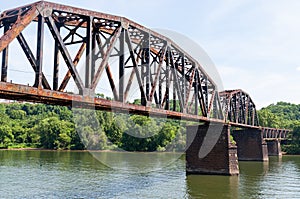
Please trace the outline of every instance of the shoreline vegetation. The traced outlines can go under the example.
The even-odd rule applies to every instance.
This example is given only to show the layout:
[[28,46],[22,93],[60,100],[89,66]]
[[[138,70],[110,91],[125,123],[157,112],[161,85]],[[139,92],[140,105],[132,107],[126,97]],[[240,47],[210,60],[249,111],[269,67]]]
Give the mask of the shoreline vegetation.
[[[82,109],[72,109],[68,107],[39,104],[23,103],[0,103],[0,150],[34,150],[83,151],[113,151],[152,152],[182,152],[185,150],[186,134],[185,126],[192,123],[161,118],[153,118],[142,116]],[[277,128],[284,128],[292,130],[287,140],[282,141],[282,150],[288,154],[300,154],[300,105],[283,102],[279,102],[276,104],[272,104],[258,111],[260,125]]]
[[40,104],[22,103],[2,103],[0,106],[0,148],[30,148],[64,150],[118,150],[122,149],[128,151],[184,151],[185,147],[185,123],[164,118],[154,118],[143,116],[108,112],[85,109],[72,109],[69,107]]

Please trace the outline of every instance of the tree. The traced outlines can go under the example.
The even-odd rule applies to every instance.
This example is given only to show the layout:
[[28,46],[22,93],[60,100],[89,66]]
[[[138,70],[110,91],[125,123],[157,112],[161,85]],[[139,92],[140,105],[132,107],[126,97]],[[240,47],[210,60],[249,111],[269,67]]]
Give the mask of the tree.
[[60,121],[57,117],[52,117],[42,120],[37,126],[35,130],[39,132],[40,136],[40,140],[42,147],[49,149],[70,149],[71,145],[71,132],[74,131],[73,125],[69,122],[64,121]]
[[270,111],[271,110],[265,109],[261,109],[258,113],[259,121],[261,126],[277,128],[281,127],[280,126],[280,118],[275,114]]
[[1,125],[0,128],[0,148],[6,148],[12,144],[14,140],[14,138],[11,127],[7,125]]

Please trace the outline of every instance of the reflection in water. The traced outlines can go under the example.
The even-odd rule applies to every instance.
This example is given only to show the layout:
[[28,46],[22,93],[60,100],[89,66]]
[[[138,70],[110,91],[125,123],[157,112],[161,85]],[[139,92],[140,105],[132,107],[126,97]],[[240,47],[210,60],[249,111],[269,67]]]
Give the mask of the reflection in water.
[[[0,151],[0,198],[300,198],[300,156],[271,157],[269,163],[257,162],[240,162],[240,176],[185,175],[185,157],[170,153],[140,153],[96,152],[92,155],[87,152],[43,151]],[[114,168],[104,165],[93,156],[97,155],[102,161],[114,166]]]
[[170,153],[164,152],[166,153],[150,152],[108,152],[110,153],[104,152],[93,152],[92,150],[91,154],[102,164],[110,168],[120,171],[124,172],[137,173],[142,173],[153,172],[159,170],[172,164],[178,160],[182,155],[182,153]]
[[237,176],[222,176],[202,175],[188,175],[186,179],[188,195],[192,198],[237,198],[238,196],[238,187],[239,177]]
[[239,194],[242,198],[251,196],[253,198],[260,198],[258,191],[260,188],[260,182],[264,180],[264,178],[268,173],[269,166],[269,162],[254,162],[256,161],[250,162],[245,161],[241,161],[239,162],[240,170],[240,179]]

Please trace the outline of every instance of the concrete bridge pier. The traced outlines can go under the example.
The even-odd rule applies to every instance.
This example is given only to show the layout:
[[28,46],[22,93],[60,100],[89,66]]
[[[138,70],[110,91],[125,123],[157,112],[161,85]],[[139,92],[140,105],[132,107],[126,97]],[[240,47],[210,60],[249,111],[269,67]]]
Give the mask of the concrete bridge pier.
[[221,124],[213,123],[206,123],[202,125],[188,126],[187,129],[187,140],[186,163],[186,174],[208,174],[231,175],[239,175],[239,170],[237,156],[237,147],[230,143],[230,126]]
[[269,160],[268,155],[268,149],[267,144],[264,140],[263,138],[262,131],[259,129],[253,128],[246,128],[248,129],[232,130],[231,134],[236,143],[237,147],[238,160],[245,161],[267,161]]
[[267,140],[266,143],[267,141],[268,155],[271,156],[282,156],[281,146],[280,141],[279,139],[274,139],[276,140]]

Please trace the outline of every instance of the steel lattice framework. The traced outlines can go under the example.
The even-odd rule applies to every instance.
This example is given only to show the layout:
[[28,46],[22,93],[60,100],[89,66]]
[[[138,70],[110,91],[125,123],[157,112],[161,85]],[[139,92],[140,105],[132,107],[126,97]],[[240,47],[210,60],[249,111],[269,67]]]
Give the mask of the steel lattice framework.
[[255,105],[250,96],[245,92],[239,89],[237,90],[228,90],[221,92],[220,93],[220,97],[225,117],[225,120],[228,121],[236,123],[240,123],[253,126],[259,126],[259,123]]
[[[170,118],[207,122],[229,123],[236,126],[254,128],[260,128],[258,122],[255,106],[248,94],[240,90],[223,92],[219,93],[217,86],[213,80],[205,71],[202,65],[198,62],[173,41],[166,37],[126,18],[88,10],[42,1],[34,3],[5,11],[0,15],[0,29],[4,30],[0,38],[0,51],[2,55],[0,94],[1,98],[71,106],[77,101],[83,106],[93,106],[97,109],[112,111],[113,110],[123,111],[136,114],[163,116]],[[27,71],[32,73],[32,84],[20,83],[13,83],[8,80],[8,72],[11,66],[10,61],[16,58],[15,51],[11,49],[13,42],[17,43],[21,48],[31,69]],[[108,80],[109,89],[113,97],[109,100],[95,96],[98,86],[105,85],[104,78]],[[25,31],[33,24],[35,24],[35,38],[30,34],[26,36]],[[133,104],[129,95],[133,92],[138,94],[139,104]],[[67,92],[66,88],[72,84],[76,85],[76,92]],[[59,78],[65,67],[65,73],[62,79]],[[52,70],[52,75],[46,74],[47,69]],[[137,82],[137,90],[133,89],[134,82]],[[49,42],[53,44],[51,49]]]
[[[67,103],[71,96],[74,100],[81,98],[67,95],[64,91],[72,77],[78,89],[78,96],[84,96],[85,101],[95,102],[91,98],[96,88],[101,82],[102,76],[107,75],[113,96],[113,107],[130,109],[128,102],[128,94],[132,86],[133,80],[137,80],[139,87],[141,106],[133,109],[151,110],[160,114],[161,110],[172,111],[167,115],[176,116],[175,112],[222,120],[223,116],[217,88],[214,82],[208,75],[200,64],[171,40],[153,31],[125,18],[47,2],[41,1],[3,12],[0,19],[1,26],[4,30],[4,34],[0,39],[0,51],[2,51],[2,65],[1,82],[7,82],[8,58],[8,49],[11,42],[16,39],[22,48],[35,73],[35,80],[32,86],[40,91],[37,96],[31,96],[22,90],[22,87],[16,88],[20,90],[19,97],[35,101],[46,96],[41,92],[45,92],[53,96],[60,96],[64,95],[65,99],[52,99],[58,103]],[[53,60],[54,66],[43,63],[44,51],[44,44],[45,24],[49,28],[53,40],[55,44]],[[37,22],[36,55],[35,56],[22,32],[29,24]],[[69,70],[60,84],[58,79],[61,66],[59,61],[60,55],[63,59]],[[112,70],[109,61],[117,58],[117,67],[118,74],[117,78],[113,78]],[[53,67],[52,85],[50,85],[48,77],[42,72],[45,67]],[[76,67],[82,59],[85,63],[84,75],[80,74]],[[80,45],[75,57],[72,57],[69,49],[78,44]],[[100,108],[105,105],[105,101],[99,101],[94,104]],[[129,71],[130,75],[127,80],[124,74]],[[32,93],[38,91],[33,89]]]

